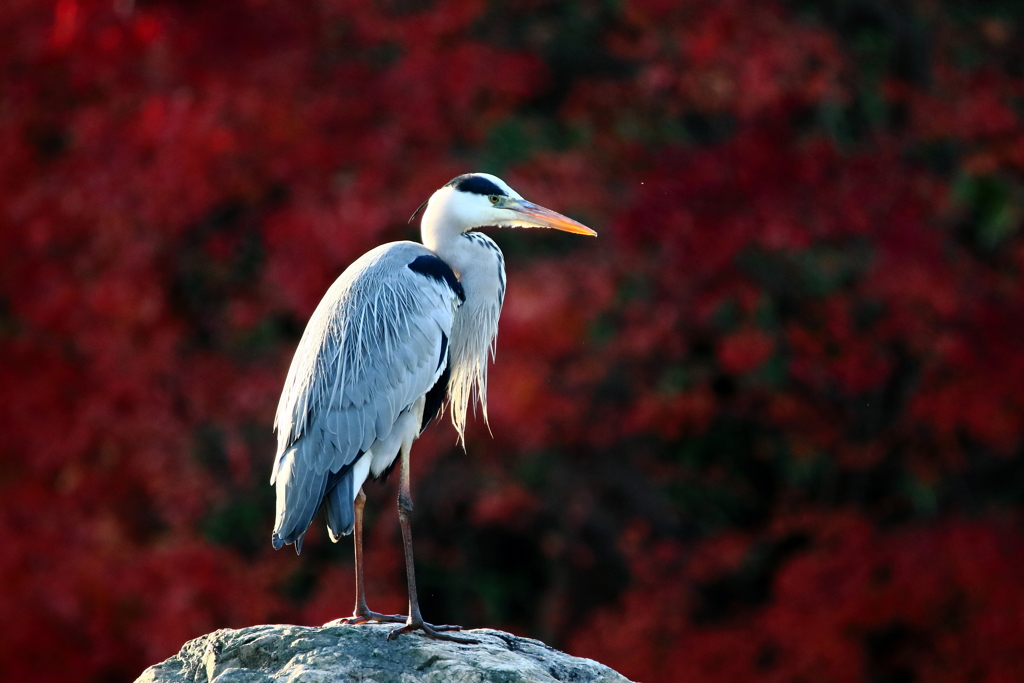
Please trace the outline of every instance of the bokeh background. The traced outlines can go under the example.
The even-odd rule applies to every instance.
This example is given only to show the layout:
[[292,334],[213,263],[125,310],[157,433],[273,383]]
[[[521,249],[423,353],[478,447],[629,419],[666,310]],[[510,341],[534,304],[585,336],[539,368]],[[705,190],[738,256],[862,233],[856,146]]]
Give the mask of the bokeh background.
[[[506,229],[495,234],[509,263],[509,287],[491,379],[490,428],[473,420],[463,452],[449,423],[434,424],[414,449],[414,528],[423,611],[430,621],[504,628],[601,661],[640,681],[992,682],[1024,680],[1024,234],[1024,6],[1014,0],[684,0],[376,0],[4,0],[0,21],[0,676],[6,681],[123,682],[208,630],[270,622],[318,624],[350,613],[354,594],[350,541],[331,545],[318,518],[301,557],[271,550],[273,413],[289,360],[306,321],[328,284],[360,253],[384,241],[418,238],[407,217],[435,189],[462,171],[493,171],[527,197],[593,225],[599,239]],[[405,591],[393,482],[368,486],[369,604],[380,611],[403,611]]]

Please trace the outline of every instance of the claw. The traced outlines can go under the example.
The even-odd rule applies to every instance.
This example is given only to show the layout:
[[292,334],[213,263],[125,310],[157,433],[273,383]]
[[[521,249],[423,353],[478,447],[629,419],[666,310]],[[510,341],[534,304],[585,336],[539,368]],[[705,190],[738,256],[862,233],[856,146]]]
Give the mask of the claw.
[[470,638],[455,636],[444,633],[446,631],[462,630],[462,626],[452,625],[445,625],[435,626],[419,620],[409,619],[405,625],[392,630],[388,635],[387,639],[390,641],[402,634],[416,630],[422,631],[424,635],[433,639],[449,641],[464,644],[478,644],[480,641]]
[[387,615],[366,610],[364,611],[356,611],[351,617],[341,618],[329,623],[331,624],[354,625],[373,622],[380,623],[406,623],[409,619],[403,615]]

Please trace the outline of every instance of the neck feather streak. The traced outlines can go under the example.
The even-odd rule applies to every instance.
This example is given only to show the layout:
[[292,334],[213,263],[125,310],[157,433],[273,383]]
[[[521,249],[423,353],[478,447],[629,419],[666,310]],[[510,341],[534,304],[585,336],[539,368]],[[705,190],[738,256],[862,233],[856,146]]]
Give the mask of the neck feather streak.
[[488,361],[494,358],[499,317],[505,292],[504,258],[496,244],[482,233],[468,232],[436,249],[437,254],[448,263],[459,278],[467,298],[456,313],[450,341],[450,359],[452,370],[448,391],[448,404],[451,409],[453,423],[463,441],[467,412],[470,404],[479,405],[485,422],[488,418],[486,400]]

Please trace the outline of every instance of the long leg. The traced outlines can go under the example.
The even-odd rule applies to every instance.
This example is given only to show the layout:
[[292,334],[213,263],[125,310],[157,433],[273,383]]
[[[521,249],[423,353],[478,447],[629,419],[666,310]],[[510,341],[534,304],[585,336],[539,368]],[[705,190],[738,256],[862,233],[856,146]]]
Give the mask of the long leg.
[[411,497],[409,458],[411,444],[403,444],[400,455],[401,461],[400,489],[398,498],[399,520],[402,533],[406,567],[409,601],[409,615],[405,626],[394,629],[388,636],[389,641],[404,632],[419,630],[431,638],[469,644],[474,644],[480,642],[474,639],[450,635],[442,631],[460,630],[461,626],[434,626],[423,621],[418,603],[411,533],[410,518],[413,507]]
[[353,534],[354,538],[356,601],[353,616],[342,621],[348,624],[358,624],[371,621],[393,623],[402,623],[408,621],[404,615],[386,615],[369,610],[366,604],[363,563],[363,514],[366,498],[365,494],[361,488],[354,501],[354,510],[355,518]]

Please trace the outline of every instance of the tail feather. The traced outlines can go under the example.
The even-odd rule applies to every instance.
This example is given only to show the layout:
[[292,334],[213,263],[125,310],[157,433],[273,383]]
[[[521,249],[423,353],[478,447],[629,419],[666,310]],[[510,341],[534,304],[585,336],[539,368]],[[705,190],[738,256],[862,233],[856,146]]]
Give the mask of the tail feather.
[[328,530],[332,541],[337,542],[341,536],[350,534],[354,526],[354,513],[353,502],[354,498],[353,483],[353,472],[351,468],[346,468],[337,475],[331,475],[331,479],[336,481],[332,487],[330,485],[324,500],[326,509]]
[[328,477],[326,473],[320,474],[305,465],[299,452],[302,447],[300,443],[290,449],[282,456],[276,479],[276,508],[275,525],[272,537],[273,546],[278,549],[287,544],[294,543],[297,552],[301,552],[303,538],[318,509],[326,491]]

